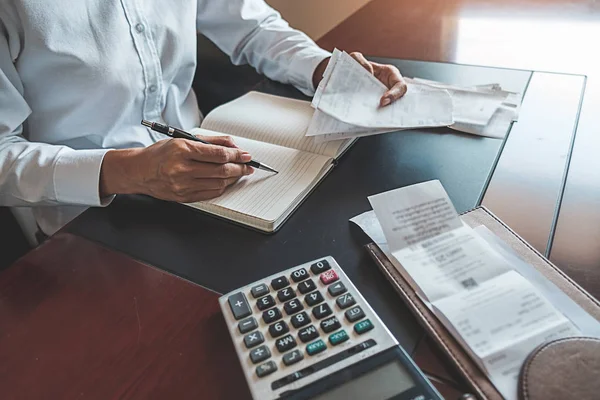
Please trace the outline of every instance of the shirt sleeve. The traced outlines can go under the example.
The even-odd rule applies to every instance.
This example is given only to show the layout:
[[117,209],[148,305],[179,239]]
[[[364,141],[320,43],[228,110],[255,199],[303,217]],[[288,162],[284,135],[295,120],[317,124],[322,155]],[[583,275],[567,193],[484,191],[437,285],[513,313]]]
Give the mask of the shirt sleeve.
[[99,194],[99,176],[103,158],[107,150],[74,150],[68,147],[27,141],[23,135],[23,124],[32,112],[24,97],[23,85],[14,64],[19,52],[20,40],[16,37],[17,33],[11,34],[7,23],[0,19],[0,206],[32,206],[66,204],[93,206],[103,206],[108,204],[112,198],[100,199]]
[[290,27],[286,21],[281,18],[280,14],[270,7],[262,0],[230,0],[226,1],[198,0],[197,30],[206,36],[231,57],[232,62],[237,65],[250,64],[260,73],[274,80],[292,84],[307,95],[313,95],[315,90],[312,79],[314,71],[320,62],[329,57],[330,53],[318,47],[307,35]]

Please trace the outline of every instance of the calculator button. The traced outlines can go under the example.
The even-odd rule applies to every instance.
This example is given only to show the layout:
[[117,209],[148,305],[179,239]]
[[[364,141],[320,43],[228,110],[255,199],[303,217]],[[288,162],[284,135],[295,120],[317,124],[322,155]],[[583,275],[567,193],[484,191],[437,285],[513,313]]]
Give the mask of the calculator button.
[[296,295],[294,291],[291,287],[288,287],[281,290],[277,293],[277,296],[280,302],[284,302],[293,298],[297,296]]
[[310,292],[316,289],[316,286],[314,282],[310,279],[299,283],[297,287],[301,294],[305,294]]
[[344,293],[348,290],[342,282],[338,282],[328,287],[328,292],[333,296],[338,296]]
[[289,332],[289,328],[287,324],[283,321],[279,321],[269,326],[269,332],[271,336],[271,337],[275,338],[280,336],[288,332]]
[[355,304],[356,302],[354,298],[351,294],[347,293],[337,298],[336,301],[337,305],[342,309],[348,308],[349,307]]
[[320,325],[322,330],[326,333],[328,333],[340,328],[341,326],[340,321],[339,323],[338,319],[334,316],[321,321]]
[[251,292],[252,296],[256,299],[265,295],[269,293],[269,289],[267,285],[263,283],[263,284],[258,285],[251,288]]
[[263,320],[266,324],[269,324],[273,322],[282,318],[282,314],[278,308],[273,308],[263,312],[262,316]]
[[258,300],[257,301],[257,306],[261,311],[272,307],[276,304],[274,298],[270,295],[266,295],[268,296],[263,297]]
[[272,373],[276,371],[277,369],[275,362],[271,361],[269,361],[265,363],[260,365],[256,368],[256,373],[258,377],[263,377]]
[[318,262],[313,264],[310,266],[312,273],[316,275],[330,269],[331,267],[328,262],[327,260],[322,260]]
[[314,355],[323,351],[327,348],[326,344],[321,340],[318,340],[314,342],[307,345],[306,350],[309,355]]
[[238,292],[228,297],[228,302],[233,314],[235,319],[241,319],[247,317],[251,315],[251,310],[246,297],[243,292]]
[[319,305],[314,308],[313,309],[313,314],[317,319],[321,319],[333,313],[332,312],[332,311],[328,304],[324,303]]
[[281,276],[277,278],[276,278],[271,281],[271,285],[275,291],[283,288],[289,286],[289,282],[287,278],[285,276]]
[[297,344],[295,340],[292,335],[288,335],[282,338],[281,338],[276,341],[276,346],[279,352],[283,353],[297,346]]
[[284,304],[284,309],[287,314],[290,315],[294,314],[300,311],[304,308],[301,303],[299,299],[293,299]]
[[362,334],[369,331],[374,327],[370,320],[366,319],[354,325],[354,329],[357,334]]
[[250,352],[250,356],[251,360],[254,364],[256,364],[269,358],[271,355],[270,351],[266,345],[262,345],[262,346],[256,348]]
[[354,322],[358,320],[363,318],[365,315],[363,311],[360,306],[356,306],[352,308],[351,308],[345,312],[346,319],[350,322]]
[[341,331],[334,333],[329,336],[329,342],[334,346],[344,342],[349,339],[349,337],[346,332],[345,330],[341,330]]
[[293,272],[292,271],[291,278],[294,282],[299,282],[309,278],[309,275],[305,268],[301,268]]
[[299,331],[298,334],[299,339],[304,343],[305,343],[319,336],[317,329],[314,325],[312,325]]
[[328,270],[320,275],[320,279],[323,284],[327,285],[338,280],[339,278],[335,270]]
[[244,342],[247,348],[251,348],[254,347],[259,344],[264,342],[264,337],[260,331],[256,331],[245,336],[244,338]]
[[310,318],[306,312],[302,312],[292,316],[290,320],[295,329],[301,328],[301,327],[306,325],[311,322]]
[[258,324],[255,318],[253,317],[249,317],[239,322],[238,326],[240,333],[244,334],[253,330],[257,328]]
[[283,359],[283,363],[287,366],[294,364],[300,361],[304,358],[302,353],[301,351],[296,349],[291,352],[284,354],[282,358]]
[[307,305],[311,307],[316,305],[324,301],[323,297],[319,291],[315,291],[305,296],[305,301]]

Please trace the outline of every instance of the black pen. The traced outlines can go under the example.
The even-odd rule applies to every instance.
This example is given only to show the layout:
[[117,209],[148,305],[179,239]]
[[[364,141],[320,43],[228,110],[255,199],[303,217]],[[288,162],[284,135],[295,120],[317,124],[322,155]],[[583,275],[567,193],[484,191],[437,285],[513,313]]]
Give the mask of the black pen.
[[[211,144],[211,143],[198,138],[191,134],[182,130],[169,126],[164,125],[159,123],[142,120],[141,124],[147,127],[156,132],[162,133],[173,138],[178,138],[190,140],[200,142],[206,144]],[[260,169],[271,172],[276,174],[279,172],[274,169],[263,163],[253,160],[246,163],[245,164],[255,168]]]

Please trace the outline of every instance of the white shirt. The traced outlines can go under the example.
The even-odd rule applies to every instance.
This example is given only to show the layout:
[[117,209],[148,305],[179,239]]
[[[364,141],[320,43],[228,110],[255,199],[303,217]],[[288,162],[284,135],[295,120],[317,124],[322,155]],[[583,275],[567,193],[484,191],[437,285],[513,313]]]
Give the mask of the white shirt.
[[51,0],[1,0],[0,5],[0,206],[32,207],[39,227],[47,234],[53,233],[89,206],[106,206],[111,199],[100,199],[98,189],[101,164],[107,149],[146,146],[164,138],[140,125],[140,119],[159,121],[186,129],[198,126],[201,118],[192,86],[196,65],[196,33],[200,32],[217,44],[237,64],[248,63],[270,78],[294,85],[308,95],[313,93],[312,75],[316,67],[329,53],[319,48],[304,34],[290,28],[280,15],[261,0]]

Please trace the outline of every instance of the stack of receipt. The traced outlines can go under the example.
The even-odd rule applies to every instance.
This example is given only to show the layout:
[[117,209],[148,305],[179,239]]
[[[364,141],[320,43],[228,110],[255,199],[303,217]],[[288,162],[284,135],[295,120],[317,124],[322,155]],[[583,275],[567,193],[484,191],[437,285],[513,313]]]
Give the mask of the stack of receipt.
[[462,345],[503,396],[507,399],[517,399],[518,374],[525,359],[538,345],[553,339],[577,335],[600,336],[600,324],[558,288],[545,279],[538,271],[500,243],[500,239],[483,226],[473,229],[463,223],[439,181],[431,181],[368,197],[373,209],[350,220],[360,226],[384,252],[398,271],[411,285],[417,294]]
[[415,129],[429,127],[449,127],[456,130],[485,137],[504,138],[512,122],[517,120],[521,98],[520,94],[505,91],[497,84],[480,85],[471,87],[456,86],[418,78],[406,79],[408,90],[403,97],[387,106],[381,108],[379,101],[388,88],[349,55],[336,49],[313,98],[312,104],[315,112],[305,135],[314,137],[316,142],[321,142],[365,136],[407,129]]

